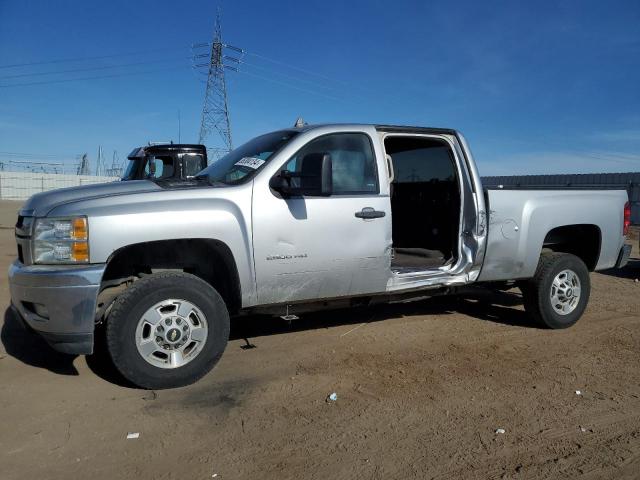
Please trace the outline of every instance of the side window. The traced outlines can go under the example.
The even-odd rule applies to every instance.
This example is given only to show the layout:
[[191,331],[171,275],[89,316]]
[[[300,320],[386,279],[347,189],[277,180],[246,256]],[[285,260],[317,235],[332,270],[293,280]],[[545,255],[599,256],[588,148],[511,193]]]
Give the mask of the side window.
[[192,177],[198,174],[202,170],[207,167],[203,163],[203,159],[202,155],[196,154],[184,154],[182,158],[183,160],[183,173],[184,177]]
[[450,147],[445,142],[434,139],[419,137],[397,137],[393,136],[385,139],[385,149],[392,159],[395,177],[393,183],[397,184],[414,183],[424,183],[439,184],[457,182],[454,157]]
[[151,156],[147,160],[144,171],[144,178],[154,179],[162,176],[163,168],[163,162],[159,158]]
[[174,174],[174,168],[173,166],[174,160],[172,156],[148,156],[145,168],[145,178],[152,179],[162,179],[172,177]]
[[[305,157],[314,154],[330,154],[332,161],[332,167],[333,195],[360,194],[373,194],[378,193],[378,182],[376,165],[371,142],[367,135],[360,133],[337,133],[320,137],[310,142],[288,161],[284,168],[289,171],[294,172],[304,173],[304,165]],[[300,181],[297,177],[291,181]]]

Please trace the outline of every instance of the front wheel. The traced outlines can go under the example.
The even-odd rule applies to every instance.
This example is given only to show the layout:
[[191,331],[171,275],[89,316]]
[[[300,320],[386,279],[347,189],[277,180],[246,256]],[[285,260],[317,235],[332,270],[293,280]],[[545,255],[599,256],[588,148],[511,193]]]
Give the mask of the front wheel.
[[223,353],[228,340],[230,323],[227,308],[221,296],[208,284],[199,278],[182,272],[164,272],[147,276],[137,281],[120,295],[115,301],[109,315],[106,328],[107,346],[111,359],[118,370],[126,379],[138,386],[149,389],[160,389],[184,386],[195,382],[211,370]]
[[548,328],[557,329],[566,328],[576,323],[582,315],[587,305],[590,293],[590,281],[589,272],[583,261],[574,255],[563,253],[551,253],[541,255],[535,276],[521,285],[524,301],[525,310],[541,324]]

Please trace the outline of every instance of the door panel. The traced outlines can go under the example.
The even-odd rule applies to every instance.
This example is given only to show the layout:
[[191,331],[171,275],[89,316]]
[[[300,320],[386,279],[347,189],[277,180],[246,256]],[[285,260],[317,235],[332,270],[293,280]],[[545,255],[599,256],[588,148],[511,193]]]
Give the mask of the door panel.
[[[264,304],[337,297],[385,291],[390,276],[391,218],[389,197],[385,195],[365,195],[318,197],[279,198],[265,185],[255,185],[253,200],[254,255],[259,303]],[[355,216],[364,209],[372,209],[386,214],[372,218],[360,218]]]
[[[253,220],[254,230],[254,256],[259,302],[264,304],[339,297],[385,291],[390,275],[391,231],[391,214],[389,197],[381,194],[374,145],[370,136],[362,132],[336,132],[316,137],[304,145],[280,167],[287,170],[290,186],[299,189],[303,196],[283,198],[259,181],[254,184]],[[317,188],[312,188],[318,181],[318,158],[327,158],[331,160],[332,195],[328,197],[318,196]]]

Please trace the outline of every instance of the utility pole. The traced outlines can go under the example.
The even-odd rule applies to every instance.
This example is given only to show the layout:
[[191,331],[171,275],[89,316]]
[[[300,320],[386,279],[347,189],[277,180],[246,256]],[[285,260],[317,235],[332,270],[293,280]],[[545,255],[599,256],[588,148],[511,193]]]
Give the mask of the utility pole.
[[[224,64],[224,60],[239,63],[238,59],[224,55],[225,48],[242,53],[241,49],[224,44],[222,40],[220,10],[218,9],[211,48],[209,55],[209,64],[196,65],[196,67],[208,66],[208,72],[204,103],[202,113],[199,143],[204,144],[209,139],[209,150],[214,161],[232,150],[232,141],[225,76],[225,68],[237,71],[237,68]],[[208,44],[193,45],[194,48],[208,46]],[[212,141],[211,134],[216,134],[216,141]],[[195,59],[206,55],[194,55]]]
[[102,165],[104,161],[102,153],[102,148],[100,145],[98,149],[98,154],[96,164],[96,176],[100,176],[102,173]]
[[88,156],[85,152],[81,157],[77,172],[78,175],[88,175],[90,174],[89,167],[89,161]]

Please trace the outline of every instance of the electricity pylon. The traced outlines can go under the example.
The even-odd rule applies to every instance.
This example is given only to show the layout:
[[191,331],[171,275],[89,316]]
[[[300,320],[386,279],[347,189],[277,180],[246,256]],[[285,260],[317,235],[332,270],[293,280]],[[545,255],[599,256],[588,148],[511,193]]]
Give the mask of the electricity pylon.
[[88,155],[85,152],[81,157],[77,172],[78,175],[90,175],[90,171]]
[[[204,103],[202,113],[199,143],[204,144],[208,140],[210,155],[214,161],[232,150],[232,141],[225,76],[225,68],[233,68],[224,65],[225,56],[223,51],[225,47],[238,51],[242,50],[224,44],[222,40],[220,11],[218,9],[209,58],[207,82]],[[215,140],[210,139],[210,134],[217,134]]]
[[111,167],[105,170],[106,176],[118,177],[122,175],[122,169],[120,165],[119,155],[115,149],[113,152],[112,162]]

